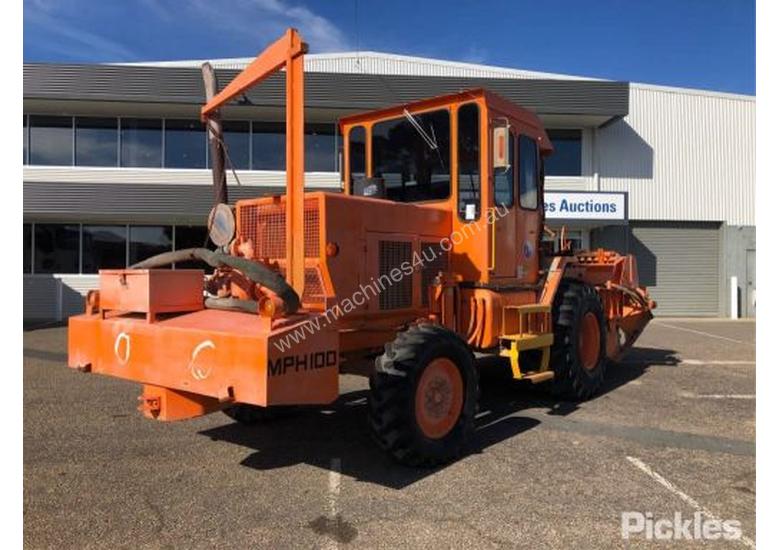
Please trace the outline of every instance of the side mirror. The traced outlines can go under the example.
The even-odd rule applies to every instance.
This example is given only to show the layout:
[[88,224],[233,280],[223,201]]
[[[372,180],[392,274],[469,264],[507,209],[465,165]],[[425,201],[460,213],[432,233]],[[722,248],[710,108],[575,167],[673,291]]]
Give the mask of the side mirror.
[[500,168],[509,169],[510,165],[509,160],[510,156],[509,145],[509,129],[508,125],[495,127],[493,130],[493,169]]

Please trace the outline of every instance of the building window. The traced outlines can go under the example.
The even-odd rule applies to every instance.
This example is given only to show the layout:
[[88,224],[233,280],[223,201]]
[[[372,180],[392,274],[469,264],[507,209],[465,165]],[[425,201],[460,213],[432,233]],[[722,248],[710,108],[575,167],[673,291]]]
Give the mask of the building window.
[[538,153],[537,144],[534,139],[522,134],[519,139],[519,154],[520,158],[519,187],[520,205],[522,208],[535,210],[538,206],[538,178],[539,174],[538,165]]
[[252,170],[286,170],[286,142],[285,127],[284,123],[264,122],[252,122]]
[[23,273],[32,273],[32,224],[23,224]]
[[514,199],[514,195],[513,191],[514,187],[514,135],[508,131],[508,167],[498,167],[494,168],[494,205],[508,208],[513,206]]
[[80,234],[78,225],[52,224],[39,224],[35,223],[35,247],[34,258],[35,264],[34,273],[79,273],[79,246]]
[[33,165],[48,165],[69,166],[73,165],[73,117],[38,116],[30,116],[29,143],[29,163]]
[[123,119],[121,121],[121,155],[120,159],[122,167],[143,167],[160,168],[162,164],[162,121],[155,119]]
[[155,255],[172,250],[173,238],[171,226],[130,226],[129,243],[129,255],[128,264],[132,265]]
[[305,150],[305,171],[331,172],[336,171],[336,136],[335,125],[331,124],[307,124],[305,130],[304,142]]
[[[223,135],[223,140],[225,144],[228,158],[225,161],[227,170],[233,169],[240,170],[248,170],[250,167],[250,123],[245,121],[222,121]],[[211,167],[211,157],[209,148],[209,167]]]
[[85,166],[118,166],[118,122],[116,118],[105,118],[77,117],[76,121],[75,134],[75,155],[76,165]]
[[402,202],[413,202],[446,199],[450,193],[450,114],[447,109],[413,115],[415,124],[405,117],[379,122],[372,126],[372,176],[383,179],[386,199]]
[[206,150],[208,146],[204,124],[196,120],[165,120],[165,168],[206,168]]
[[97,273],[99,269],[120,269],[126,267],[127,241],[127,228],[123,225],[83,225],[82,230],[82,273]]
[[[174,246],[175,250],[182,250],[190,248],[201,248],[208,245],[208,232],[206,226],[177,226],[175,228],[175,239]],[[185,262],[179,262],[174,265],[178,269],[204,269],[208,267],[203,261],[187,261]]]
[[23,114],[23,164],[28,164],[28,116]]
[[545,173],[549,176],[582,176],[582,131],[577,129],[571,130],[548,130],[547,132],[554,149],[553,153],[545,159]]
[[480,139],[480,118],[479,107],[473,102],[460,107],[458,111],[458,211],[460,219],[468,221],[478,219],[480,215],[480,149],[479,145]]
[[[23,223],[23,273],[96,274],[101,269],[120,269],[159,253],[175,250],[203,247],[207,240],[207,228],[203,226],[176,226],[175,230],[170,226],[134,226],[120,225],[95,225]],[[203,262],[192,262],[177,263],[176,268],[208,268]],[[81,246],[81,268],[79,271],[79,246]]]

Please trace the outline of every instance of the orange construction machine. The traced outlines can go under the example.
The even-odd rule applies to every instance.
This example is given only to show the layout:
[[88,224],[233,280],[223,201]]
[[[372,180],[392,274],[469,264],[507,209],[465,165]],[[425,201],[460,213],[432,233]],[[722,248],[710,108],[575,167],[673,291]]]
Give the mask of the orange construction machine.
[[[477,357],[494,356],[516,379],[545,384],[554,393],[585,400],[599,389],[608,361],[618,361],[649,322],[654,305],[638,282],[635,257],[606,251],[551,250],[544,246],[544,159],[554,151],[538,117],[484,89],[468,90],[341,119],[343,193],[304,192],[304,43],[292,28],[206,103],[200,114],[211,130],[218,126],[219,109],[271,74],[284,68],[286,81],[286,194],[215,205],[207,222],[215,249],[188,249],[155,256],[127,269],[100,271],[100,289],[88,293],[85,313],[69,319],[69,366],[82,371],[114,376],[143,383],[140,409],[151,419],[180,420],[222,410],[237,421],[255,422],[274,406],[329,404],[339,396],[339,372],[370,364],[369,423],[379,445],[400,462],[415,465],[443,463],[459,455],[473,430],[477,399]],[[201,260],[210,270],[167,269],[173,262]]]

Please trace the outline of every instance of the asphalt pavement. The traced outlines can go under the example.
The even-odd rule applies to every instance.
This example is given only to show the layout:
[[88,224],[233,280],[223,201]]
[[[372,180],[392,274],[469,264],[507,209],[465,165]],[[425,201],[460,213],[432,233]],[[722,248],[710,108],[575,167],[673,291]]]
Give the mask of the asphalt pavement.
[[[755,324],[750,321],[655,319],[623,363],[610,369],[603,392],[587,403],[560,402],[533,388],[509,381],[496,372],[485,372],[475,441],[469,454],[457,462],[435,470],[410,469],[393,463],[371,442],[366,421],[367,382],[362,377],[342,375],[342,396],[333,406],[280,418],[256,427],[241,426],[220,413],[190,421],[167,423],[146,420],[137,411],[138,385],[66,369],[66,328],[58,327],[24,332],[24,540],[27,548],[351,548],[647,548],[670,545],[669,541],[648,540],[644,531],[624,539],[620,531],[627,512],[658,520],[675,519],[739,521],[740,538],[710,542],[706,546],[750,548],[755,532]],[[703,540],[686,540],[683,533],[672,547],[701,548]]]

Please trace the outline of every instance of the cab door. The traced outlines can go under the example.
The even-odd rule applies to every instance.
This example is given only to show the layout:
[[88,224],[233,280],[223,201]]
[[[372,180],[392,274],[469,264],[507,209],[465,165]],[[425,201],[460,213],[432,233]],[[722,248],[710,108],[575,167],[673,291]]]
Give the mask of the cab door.
[[[492,188],[491,209],[488,220],[488,227],[492,233],[491,240],[492,246],[490,262],[492,269],[492,277],[496,278],[515,277],[517,261],[517,232],[514,177],[516,169],[515,164],[515,140],[511,131],[490,132],[494,141],[491,167],[492,171]],[[496,142],[504,139],[508,140],[507,144]],[[508,158],[497,160],[500,156],[504,155]],[[496,151],[504,151],[499,155]]]
[[531,284],[537,282],[539,275],[540,258],[539,251],[540,237],[542,229],[542,217],[543,199],[541,195],[540,168],[539,147],[536,139],[521,132],[517,138],[517,202],[518,208],[516,232],[517,252],[516,275],[522,282]]

